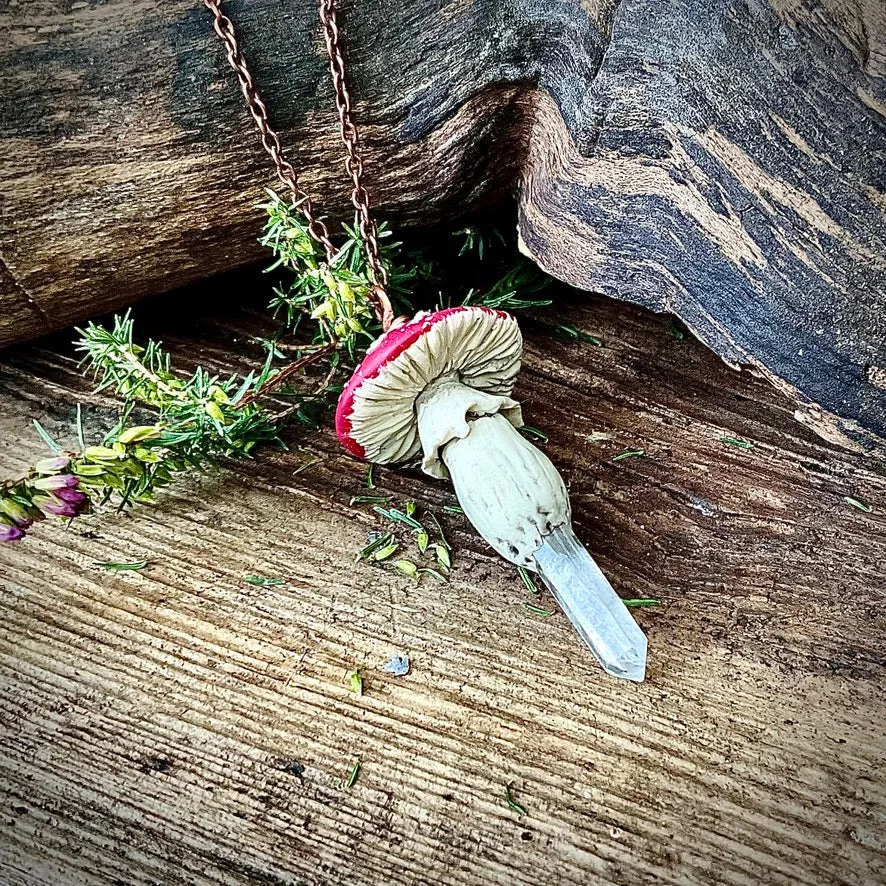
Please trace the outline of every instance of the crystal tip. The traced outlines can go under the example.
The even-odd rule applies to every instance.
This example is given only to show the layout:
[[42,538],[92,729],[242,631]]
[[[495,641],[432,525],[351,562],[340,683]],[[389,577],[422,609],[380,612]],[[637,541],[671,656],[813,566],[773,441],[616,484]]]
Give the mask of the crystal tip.
[[636,655],[617,661],[606,661],[598,659],[604,670],[609,674],[617,678],[635,682],[643,682],[646,674],[646,650],[645,645],[642,650],[638,650]]

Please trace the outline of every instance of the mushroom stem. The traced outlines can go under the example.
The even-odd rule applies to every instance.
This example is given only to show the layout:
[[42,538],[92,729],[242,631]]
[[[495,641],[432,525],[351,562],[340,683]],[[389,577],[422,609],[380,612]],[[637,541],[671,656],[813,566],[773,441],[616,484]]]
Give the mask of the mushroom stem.
[[448,473],[467,518],[496,551],[511,562],[538,572],[580,635],[607,672],[620,678],[642,682],[645,672],[647,639],[592,558],[572,532],[570,503],[564,482],[547,456],[522,437],[513,425],[520,421],[518,404],[508,398],[489,397],[472,389],[450,376],[432,385],[417,401],[419,435],[424,449],[426,471],[437,477]]

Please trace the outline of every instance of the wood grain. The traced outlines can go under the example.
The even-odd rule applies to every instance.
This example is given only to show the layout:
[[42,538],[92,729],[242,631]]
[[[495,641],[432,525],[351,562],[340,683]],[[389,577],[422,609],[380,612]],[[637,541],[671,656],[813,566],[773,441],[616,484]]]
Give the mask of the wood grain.
[[[527,595],[515,573],[441,506],[454,501],[449,487],[410,470],[378,470],[380,490],[440,513],[456,551],[452,581],[444,586],[353,563],[353,554],[380,520],[347,502],[363,490],[364,468],[341,452],[330,430],[291,433],[289,453],[273,452],[173,488],[155,507],[86,518],[70,529],[43,525],[25,545],[0,547],[0,881],[5,886],[285,884],[721,884],[877,884],[886,880],[886,739],[883,732],[886,473],[881,462],[828,445],[792,420],[792,406],[759,377],[730,371],[696,341],[675,339],[665,320],[617,302],[583,297],[524,323],[528,356],[519,387],[528,421],[549,433],[547,449],[570,483],[578,530],[623,595],[660,597],[662,607],[637,613],[650,638],[649,681],[638,686],[614,682],[595,667],[561,614],[541,619],[521,607]],[[75,399],[83,399],[91,433],[113,420],[107,400],[88,394],[64,338],[9,350],[0,365],[0,471],[18,472],[39,450],[30,418],[70,438]],[[248,340],[261,326],[252,311],[201,304],[176,323],[163,303],[144,310],[139,327],[165,339],[180,362],[243,369],[261,356]],[[562,340],[555,333],[561,321],[600,338],[601,348]],[[140,573],[108,573],[95,561],[150,559]],[[399,679],[380,670],[394,653],[411,655],[412,673]],[[359,699],[348,688],[346,673],[361,667],[367,692]],[[278,587],[251,587],[246,574],[286,578]],[[508,782],[527,815],[510,811],[503,796]],[[873,506],[869,515],[845,504],[847,494]],[[363,766],[352,789],[343,783],[358,758]],[[753,441],[749,451],[728,446],[722,436]],[[647,456],[614,462],[613,455],[638,448]]]
[[[886,6],[876,0],[799,3],[792,0],[686,0],[665,4],[636,0],[476,0],[466,3],[360,1],[342,3],[348,64],[367,153],[367,183],[383,215],[403,226],[453,218],[517,193],[524,249],[552,274],[574,285],[677,314],[729,363],[755,365],[795,398],[807,425],[848,446],[870,448],[886,436]],[[274,182],[199,0],[30,1],[0,4],[2,87],[0,99],[0,343],[32,336],[257,258],[261,189]],[[226,4],[287,148],[316,202],[337,221],[349,211],[332,99],[312,3],[231,0]]]

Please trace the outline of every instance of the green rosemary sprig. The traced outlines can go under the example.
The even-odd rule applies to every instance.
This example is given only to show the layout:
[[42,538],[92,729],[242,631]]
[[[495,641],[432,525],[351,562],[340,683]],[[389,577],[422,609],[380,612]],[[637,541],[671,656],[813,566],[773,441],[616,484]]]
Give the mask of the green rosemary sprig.
[[[359,350],[364,350],[379,331],[368,297],[371,285],[362,239],[353,227],[344,224],[345,240],[332,259],[328,258],[312,238],[298,211],[298,204],[289,204],[270,189],[265,207],[268,219],[260,242],[274,252],[277,260],[266,270],[273,271],[283,266],[294,273],[290,284],[276,288],[270,305],[275,317],[281,317],[287,330],[294,331],[305,316],[318,321],[315,343],[336,341],[353,358]],[[405,271],[396,261],[402,244],[390,241],[390,231],[382,224],[378,229],[382,260],[389,270],[391,295],[402,300],[408,291],[407,283],[415,277],[415,271]]]

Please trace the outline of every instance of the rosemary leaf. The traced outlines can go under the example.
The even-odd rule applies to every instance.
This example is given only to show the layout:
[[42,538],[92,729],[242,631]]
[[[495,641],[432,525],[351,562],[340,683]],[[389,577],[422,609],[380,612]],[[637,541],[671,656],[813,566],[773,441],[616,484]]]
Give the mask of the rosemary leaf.
[[505,797],[509,808],[514,811],[522,815],[526,815],[528,814],[523,806],[516,802],[513,796],[511,785],[509,782],[505,787]]
[[549,617],[554,614],[552,610],[548,610],[528,602],[523,602],[521,605],[529,611],[543,617]]
[[547,443],[549,438],[545,432],[537,428],[528,425],[524,425],[517,429],[522,435],[528,439],[538,440],[543,443]]
[[720,438],[720,441],[727,445],[737,448],[747,450],[752,449],[754,446],[753,442],[733,437],[724,436]]
[[539,591],[528,569],[522,566],[518,566],[517,570],[526,589],[532,594],[536,596],[539,596]]
[[349,503],[351,507],[356,504],[381,504],[386,503],[392,500],[392,496],[388,495],[387,496],[357,495],[351,498]]
[[627,451],[615,456],[610,460],[613,462],[617,462],[629,458],[646,456],[645,450],[640,449],[640,450]]
[[62,450],[61,446],[56,442],[36,419],[33,419],[33,424],[38,434],[46,445],[55,452],[60,453]]
[[137,571],[143,569],[147,566],[149,561],[145,560],[130,562],[100,562],[96,561],[94,565],[101,568],[111,571]]

